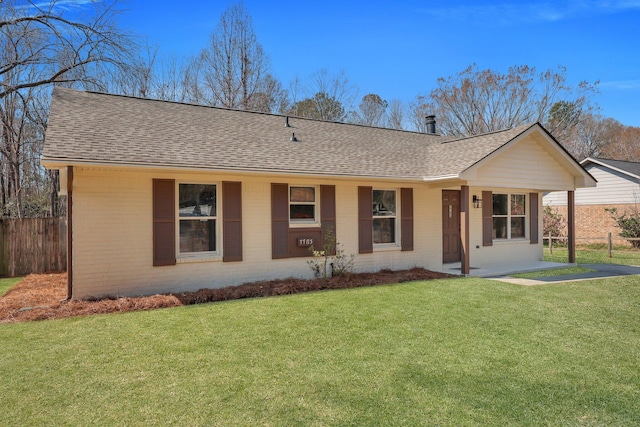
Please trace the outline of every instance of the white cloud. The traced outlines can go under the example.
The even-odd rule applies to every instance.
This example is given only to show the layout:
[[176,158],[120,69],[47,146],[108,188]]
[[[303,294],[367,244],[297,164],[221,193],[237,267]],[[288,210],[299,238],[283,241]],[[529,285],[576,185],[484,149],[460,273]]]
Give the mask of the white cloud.
[[96,2],[93,0],[55,0],[53,1],[23,2],[25,3],[21,5],[17,5],[17,9],[28,10],[32,10],[37,9],[48,10],[52,9],[54,10],[59,9],[68,10],[80,6]]
[[612,81],[600,82],[600,86],[604,88],[608,88],[622,90],[640,90],[640,79],[635,80],[626,80]]
[[427,9],[421,8],[418,12],[441,18],[462,21],[472,20],[506,24],[517,24],[525,22],[555,22],[580,16],[594,16],[619,13],[631,10],[640,10],[640,0],[592,0],[588,1],[578,0],[567,0],[552,2],[546,1],[515,3],[502,3],[467,5]]

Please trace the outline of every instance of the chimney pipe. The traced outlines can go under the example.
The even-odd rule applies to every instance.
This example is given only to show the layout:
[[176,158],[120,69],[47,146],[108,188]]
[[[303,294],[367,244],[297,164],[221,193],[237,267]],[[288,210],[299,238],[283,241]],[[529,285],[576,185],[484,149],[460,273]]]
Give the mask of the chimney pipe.
[[436,124],[435,115],[429,115],[427,116],[426,117],[426,133],[429,134],[436,134]]

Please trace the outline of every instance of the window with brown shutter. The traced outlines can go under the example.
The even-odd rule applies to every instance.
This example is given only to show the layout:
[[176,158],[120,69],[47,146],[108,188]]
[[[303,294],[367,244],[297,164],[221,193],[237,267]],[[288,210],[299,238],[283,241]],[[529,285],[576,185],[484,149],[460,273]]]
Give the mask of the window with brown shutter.
[[157,266],[176,265],[175,227],[175,181],[168,179],[153,179],[153,265]]
[[538,242],[539,229],[538,224],[539,220],[538,197],[538,193],[530,193],[529,198],[530,196],[530,244],[537,244]]
[[401,241],[402,251],[412,251],[414,239],[413,232],[413,188],[401,188]]
[[320,196],[321,220],[323,232],[324,234],[325,230],[330,230],[337,239],[336,220],[335,186],[331,185],[320,185]]
[[242,261],[242,254],[243,250],[242,239],[242,186],[241,182],[223,182],[222,187],[223,232],[223,262]]
[[372,209],[373,203],[373,191],[372,187],[358,187],[358,225],[359,247],[359,253],[361,254],[373,252],[373,213]]
[[493,196],[491,191],[482,191],[482,224],[483,246],[492,246],[493,242]]
[[289,236],[289,184],[271,183],[271,203],[272,225],[272,259],[287,258],[289,254],[288,244]]

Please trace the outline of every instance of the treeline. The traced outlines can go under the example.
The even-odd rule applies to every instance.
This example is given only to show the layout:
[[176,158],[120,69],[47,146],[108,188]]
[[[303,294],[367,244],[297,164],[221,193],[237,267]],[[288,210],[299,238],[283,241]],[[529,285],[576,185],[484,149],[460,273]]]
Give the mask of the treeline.
[[45,171],[39,164],[47,122],[50,93],[54,85],[172,101],[281,114],[422,132],[426,131],[425,115],[436,114],[439,133],[455,136],[464,136],[494,131],[532,122],[542,122],[579,161],[588,155],[635,161],[640,157],[640,128],[625,126],[614,119],[602,117],[592,99],[597,90],[597,83],[582,82],[575,87],[567,83],[565,67],[539,72],[532,66],[514,66],[504,73],[493,70],[482,70],[473,65],[453,76],[438,79],[433,90],[406,103],[397,99],[385,100],[373,91],[362,96],[344,71],[334,72],[322,69],[305,78],[283,84],[273,73],[268,57],[254,31],[251,16],[241,3],[226,8],[200,54],[189,57],[167,57],[160,54],[160,49],[141,46],[122,29],[117,27],[118,1],[90,3],[67,10],[59,0],[22,5],[6,0],[0,2],[0,95],[0,216],[7,217],[51,216],[63,214],[64,205],[58,200],[56,171]]

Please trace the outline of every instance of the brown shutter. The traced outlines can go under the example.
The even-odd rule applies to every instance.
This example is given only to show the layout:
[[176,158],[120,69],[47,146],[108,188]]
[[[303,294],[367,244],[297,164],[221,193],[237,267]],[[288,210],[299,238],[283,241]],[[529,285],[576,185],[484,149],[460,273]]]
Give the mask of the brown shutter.
[[359,253],[361,254],[373,252],[373,214],[372,191],[372,187],[358,187],[358,224],[359,246]]
[[242,186],[241,182],[222,182],[222,189],[223,239],[223,262],[242,261],[242,254],[243,250],[242,241]]
[[401,188],[401,239],[402,251],[413,251],[413,188]]
[[153,179],[153,265],[157,266],[176,265],[175,225],[175,184],[174,180],[166,179]]
[[288,241],[289,217],[288,203],[289,204],[288,184],[271,183],[271,202],[272,224],[272,259],[286,258],[289,256]]
[[538,193],[530,193],[530,244],[538,244],[538,238],[539,232],[538,225],[539,217],[538,210]]
[[321,218],[322,230],[330,230],[337,239],[336,220],[335,186],[331,185],[320,185],[320,198]]
[[492,246],[493,222],[493,206],[492,191],[482,191],[482,214],[483,236],[483,246]]

